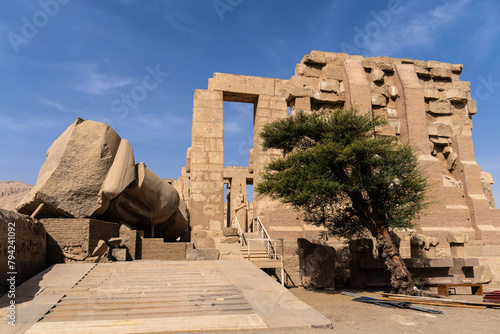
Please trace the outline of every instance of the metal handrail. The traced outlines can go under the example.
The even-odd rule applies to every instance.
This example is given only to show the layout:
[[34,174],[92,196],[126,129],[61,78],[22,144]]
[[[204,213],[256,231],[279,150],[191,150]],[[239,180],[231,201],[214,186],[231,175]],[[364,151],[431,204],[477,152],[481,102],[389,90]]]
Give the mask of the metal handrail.
[[260,233],[262,238],[265,239],[270,239],[269,235],[262,222],[259,217],[258,216],[252,219],[252,230],[254,227],[256,221],[257,225],[257,232]]
[[235,216],[232,221],[232,225],[237,227],[238,231],[238,234],[241,245],[246,245],[247,243],[243,232],[240,224],[239,221],[236,216]]
[[271,258],[277,259],[277,255],[275,249],[273,249],[271,241],[272,240],[259,217],[257,215],[252,221],[252,230],[254,230],[256,224],[256,232],[260,235],[262,239],[261,239],[264,244],[266,248],[270,259]]

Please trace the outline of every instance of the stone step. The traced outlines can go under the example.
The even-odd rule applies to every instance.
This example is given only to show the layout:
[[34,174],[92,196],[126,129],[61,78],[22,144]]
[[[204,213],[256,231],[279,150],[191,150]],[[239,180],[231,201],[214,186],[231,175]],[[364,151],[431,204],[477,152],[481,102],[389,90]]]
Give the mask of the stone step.
[[271,259],[267,258],[269,259],[251,259],[250,261],[258,267],[262,269],[269,268],[281,268],[281,260],[277,260]]
[[50,313],[44,317],[43,321],[51,322],[70,321],[100,320],[123,319],[124,317],[127,319],[139,318],[141,319],[149,317],[155,318],[164,317],[176,317],[180,315],[195,315],[200,316],[208,314],[223,314],[226,312],[233,314],[239,311],[238,313],[253,313],[252,307],[248,304],[244,305],[230,305],[218,307],[210,306],[211,305],[205,306],[175,307],[171,309],[167,309],[163,306],[157,308],[153,307],[143,309],[131,308],[124,310],[124,309],[104,311],[100,310],[86,310],[69,313]]
[[136,310],[141,309],[177,309],[181,307],[222,307],[228,305],[248,305],[247,301],[242,296],[241,298],[230,300],[218,300],[218,298],[213,298],[199,301],[183,300],[173,300],[167,299],[152,301],[139,301],[124,303],[121,301],[112,302],[113,300],[103,303],[87,303],[73,304],[61,303],[53,313],[60,313],[65,312],[69,313],[89,311],[107,312],[111,311],[132,309]]
[[169,298],[168,299],[162,298],[163,296],[154,295],[146,297],[142,296],[137,297],[114,295],[104,299],[104,298],[95,299],[86,297],[72,298],[64,298],[60,303],[60,305],[74,305],[97,304],[110,304],[137,303],[149,302],[152,303],[163,302],[167,300],[171,302],[182,301],[201,302],[209,300],[226,301],[231,301],[240,300],[243,298],[236,293],[228,295],[224,297],[211,297],[201,293],[200,295],[187,298],[184,296],[164,296]]

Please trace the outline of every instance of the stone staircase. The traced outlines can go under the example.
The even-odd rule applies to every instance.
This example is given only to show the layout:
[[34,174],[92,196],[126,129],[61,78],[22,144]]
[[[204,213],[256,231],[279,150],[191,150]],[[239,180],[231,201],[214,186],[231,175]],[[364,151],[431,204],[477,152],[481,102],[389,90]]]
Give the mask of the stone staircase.
[[263,242],[263,241],[257,233],[248,233],[243,233],[248,244],[242,245],[241,250],[241,257],[246,260],[250,261],[260,268],[262,269],[269,268],[281,268],[281,259],[272,259],[270,258],[266,247]]

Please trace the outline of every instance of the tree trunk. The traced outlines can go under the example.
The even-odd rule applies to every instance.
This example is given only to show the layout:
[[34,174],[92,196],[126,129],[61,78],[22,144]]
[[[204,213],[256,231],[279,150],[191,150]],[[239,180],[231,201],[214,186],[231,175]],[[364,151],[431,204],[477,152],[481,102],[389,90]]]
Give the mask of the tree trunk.
[[398,294],[413,295],[417,292],[413,279],[399,253],[399,247],[390,235],[390,233],[386,227],[382,227],[378,232],[377,239],[377,246],[381,252],[381,257],[385,259],[385,263],[389,272],[391,273],[391,286],[392,288],[391,293]]

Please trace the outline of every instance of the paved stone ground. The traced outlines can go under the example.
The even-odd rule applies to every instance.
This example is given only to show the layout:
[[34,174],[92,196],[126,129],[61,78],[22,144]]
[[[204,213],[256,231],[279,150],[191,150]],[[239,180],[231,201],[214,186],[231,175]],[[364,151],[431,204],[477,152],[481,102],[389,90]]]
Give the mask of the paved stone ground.
[[[222,330],[285,329],[329,328],[332,324],[329,320],[293,295],[250,262],[241,260],[195,262],[179,261],[141,261],[101,264],[73,264],[55,265],[17,288],[16,300],[18,307],[16,315],[16,328],[3,323],[0,326],[0,333],[154,333],[178,331]],[[4,295],[0,300],[0,313],[4,318],[8,311],[5,307],[8,301]]]

